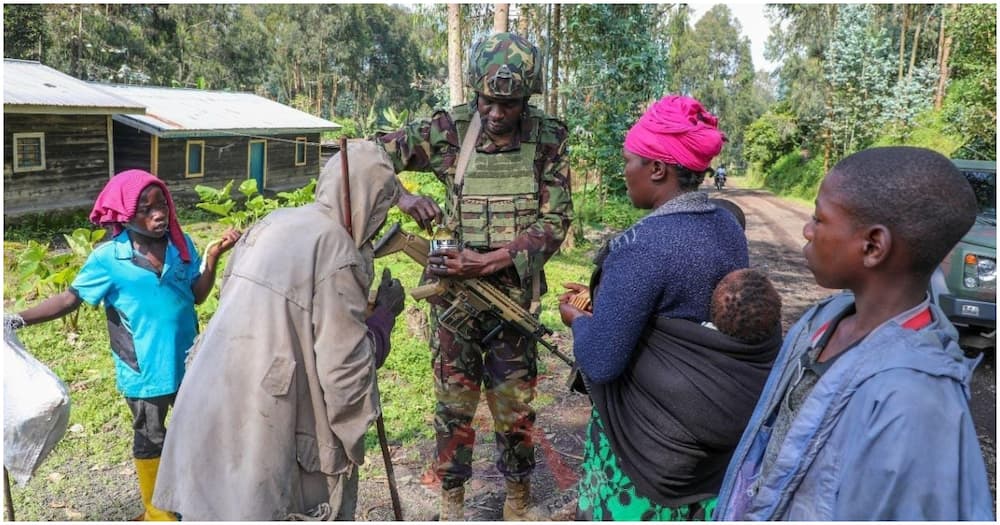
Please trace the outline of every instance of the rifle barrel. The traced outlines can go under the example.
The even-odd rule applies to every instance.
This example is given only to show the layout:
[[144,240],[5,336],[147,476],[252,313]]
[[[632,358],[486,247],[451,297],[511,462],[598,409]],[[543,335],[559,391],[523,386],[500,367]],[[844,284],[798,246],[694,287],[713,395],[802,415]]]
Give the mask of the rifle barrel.
[[550,343],[539,336],[532,334],[532,337],[540,344],[546,348],[568,365],[572,367],[574,365],[574,361],[569,357],[558,349],[554,344]]

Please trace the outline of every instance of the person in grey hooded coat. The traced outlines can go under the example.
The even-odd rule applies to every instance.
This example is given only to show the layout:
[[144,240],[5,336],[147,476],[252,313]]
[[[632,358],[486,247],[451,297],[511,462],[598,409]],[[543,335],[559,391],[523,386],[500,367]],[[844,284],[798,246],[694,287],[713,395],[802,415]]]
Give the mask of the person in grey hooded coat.
[[315,203],[300,207],[275,210],[250,228],[235,247],[224,274],[218,308],[194,346],[186,378],[179,391],[162,457],[154,498],[157,506],[179,513],[185,520],[216,520],[353,519],[357,489],[357,466],[364,462],[364,435],[380,411],[375,371],[388,354],[389,333],[403,306],[403,291],[397,280],[384,278],[372,312],[367,298],[373,279],[373,252],[371,243],[401,191],[387,155],[368,141],[351,141],[349,147],[351,233],[346,226],[340,152],[324,166],[316,187]]

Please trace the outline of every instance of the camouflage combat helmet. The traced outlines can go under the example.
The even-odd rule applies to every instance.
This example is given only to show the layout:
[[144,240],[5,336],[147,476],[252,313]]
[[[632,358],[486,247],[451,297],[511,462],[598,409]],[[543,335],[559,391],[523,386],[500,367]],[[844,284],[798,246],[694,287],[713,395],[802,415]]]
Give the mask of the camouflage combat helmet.
[[477,43],[471,51],[467,71],[466,84],[478,93],[498,99],[518,99],[542,92],[542,70],[543,62],[537,48],[522,37],[509,33],[497,33]]

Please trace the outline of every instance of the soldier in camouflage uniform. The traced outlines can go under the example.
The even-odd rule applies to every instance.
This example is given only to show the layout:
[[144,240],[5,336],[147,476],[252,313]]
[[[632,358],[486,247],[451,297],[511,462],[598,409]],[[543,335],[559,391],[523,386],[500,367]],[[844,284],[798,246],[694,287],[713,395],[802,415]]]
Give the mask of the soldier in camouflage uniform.
[[[505,291],[513,299],[537,315],[538,297],[547,290],[542,267],[561,245],[573,215],[566,144],[568,131],[563,123],[527,103],[531,94],[542,92],[542,59],[536,47],[517,35],[500,32],[478,43],[470,54],[466,84],[476,92],[473,100],[379,138],[398,171],[431,171],[447,186],[445,212],[430,198],[404,192],[397,205],[425,228],[446,219],[463,249],[432,252],[428,262],[428,276],[481,277]],[[431,347],[436,396],[437,474],[442,483],[441,520],[463,520],[464,483],[470,478],[475,431],[472,425],[483,387],[492,416],[499,456],[496,465],[506,478],[505,520],[546,518],[530,505],[529,476],[535,464],[532,437],[535,413],[531,407],[537,374],[537,345],[512,329],[504,329],[486,345],[481,342],[494,327],[479,321],[477,336],[469,340],[452,333],[437,322],[444,308],[431,307]],[[454,182],[459,151],[473,118],[480,118],[481,128],[459,188]]]

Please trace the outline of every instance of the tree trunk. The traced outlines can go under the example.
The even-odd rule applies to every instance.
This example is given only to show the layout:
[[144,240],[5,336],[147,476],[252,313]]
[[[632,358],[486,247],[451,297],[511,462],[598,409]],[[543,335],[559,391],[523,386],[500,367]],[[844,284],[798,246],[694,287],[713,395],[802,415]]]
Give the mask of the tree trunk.
[[315,116],[322,118],[323,91],[324,89],[323,82],[323,72],[322,74],[324,60],[321,58],[318,62],[316,77],[316,90],[314,94],[315,108]]
[[494,19],[493,30],[497,33],[508,32],[508,26],[509,4],[494,4],[495,8],[494,13]]
[[77,6],[78,22],[77,35],[74,48],[74,52],[72,66],[75,78],[82,79],[82,51],[83,47],[82,36],[82,16],[83,8],[82,4]]
[[922,22],[918,21],[914,34],[912,45],[911,53],[907,75],[907,81],[912,77],[916,59],[917,51],[919,44],[919,37],[923,26]]
[[903,3],[900,7],[902,10],[902,24],[900,32],[899,57],[898,60],[898,74],[897,83],[902,82],[904,73],[905,49],[905,44],[909,21],[909,6]]
[[323,82],[322,75],[320,75],[317,80],[317,89],[315,97],[316,105],[315,111],[315,115],[322,118],[323,87]]
[[552,45],[551,52],[551,84],[547,106],[547,113],[554,116],[559,113],[558,99],[559,77],[560,50],[561,32],[561,4],[557,3],[553,5],[552,18],[552,30],[550,33],[550,41]]
[[464,100],[462,74],[461,24],[460,9],[460,4],[448,4],[448,65],[449,77],[450,105],[453,106],[461,104]]
[[330,100],[330,110],[329,119],[332,120],[336,117],[336,104],[337,100],[339,83],[335,76],[332,81]]
[[941,15],[938,43],[938,55],[937,62],[939,65],[939,77],[935,92],[934,106],[935,110],[940,110],[943,103],[944,90],[948,75],[947,73],[948,69],[945,56],[945,36],[946,21],[948,10],[948,6],[942,6],[940,17]]
[[939,110],[942,106],[950,71],[949,65],[950,51],[953,41],[953,36],[945,33],[946,18],[949,13],[952,13],[958,8],[954,3],[942,9],[942,29],[940,37],[944,37],[940,53],[941,58],[939,62],[940,70],[938,87],[935,102],[935,108]]
[[530,16],[530,4],[524,3],[519,5],[519,14],[517,28],[518,34],[528,39]]
[[297,93],[305,92],[305,82],[301,64],[297,62],[295,66],[296,88]]
[[[823,173],[829,172],[831,153],[833,146],[832,131],[829,125],[826,125],[824,131],[824,150]],[[825,98],[825,105],[827,117],[827,122],[832,122],[833,111],[832,106],[831,88],[828,85],[826,88],[827,92]]]

